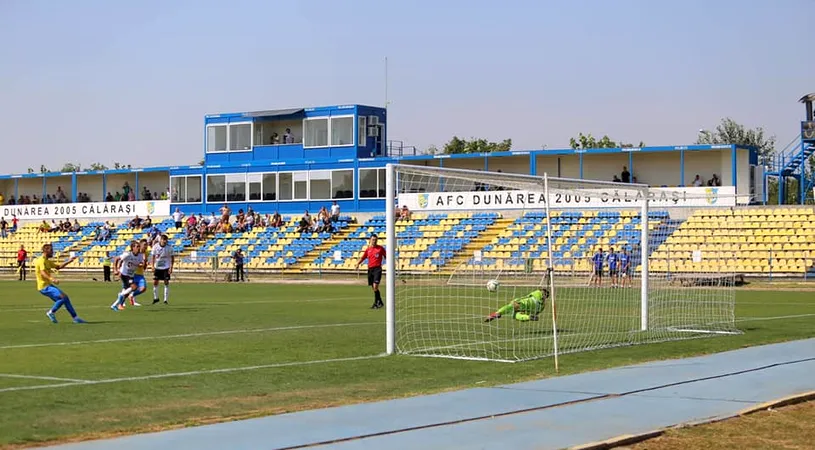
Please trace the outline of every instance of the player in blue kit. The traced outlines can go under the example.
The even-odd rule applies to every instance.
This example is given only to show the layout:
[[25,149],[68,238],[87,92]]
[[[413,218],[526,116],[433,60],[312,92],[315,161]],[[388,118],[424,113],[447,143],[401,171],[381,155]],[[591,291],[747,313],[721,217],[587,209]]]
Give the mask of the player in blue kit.
[[592,266],[592,275],[590,281],[590,285],[592,282],[598,286],[602,286],[602,281],[604,260],[604,256],[602,248],[598,248],[597,252],[593,255],[590,259]]
[[617,287],[618,275],[618,262],[619,256],[615,251],[613,247],[611,247],[606,257],[609,269],[609,276],[611,283],[611,287]]
[[625,248],[619,256],[619,273],[620,287],[625,287],[627,281],[630,288],[631,257]]

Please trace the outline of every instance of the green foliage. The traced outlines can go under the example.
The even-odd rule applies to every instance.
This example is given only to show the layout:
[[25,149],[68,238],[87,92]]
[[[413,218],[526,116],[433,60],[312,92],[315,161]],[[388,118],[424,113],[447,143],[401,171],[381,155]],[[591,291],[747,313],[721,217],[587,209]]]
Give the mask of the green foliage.
[[82,171],[81,164],[65,163],[61,169],[60,172],[78,172]]
[[747,129],[744,125],[740,124],[728,117],[723,119],[714,131],[700,130],[695,144],[723,144],[728,145],[751,146],[756,148],[760,158],[763,158],[775,152],[776,136],[766,136],[764,129],[760,127],[752,129]]
[[[612,140],[605,134],[599,141],[590,134],[591,133],[584,135],[583,133],[579,133],[577,137],[570,138],[570,147],[573,149],[580,149],[584,150],[588,149],[605,148],[632,148],[635,146],[630,143],[619,142]],[[640,140],[638,147],[644,147],[645,143]]]
[[102,170],[107,170],[108,168],[107,166],[101,163],[97,162],[90,164],[89,170],[97,171]]
[[448,154],[485,153],[502,152],[511,150],[512,144],[512,139],[506,139],[500,142],[492,142],[485,139],[474,139],[469,140],[461,139],[455,136],[449,142],[444,145],[441,153]]

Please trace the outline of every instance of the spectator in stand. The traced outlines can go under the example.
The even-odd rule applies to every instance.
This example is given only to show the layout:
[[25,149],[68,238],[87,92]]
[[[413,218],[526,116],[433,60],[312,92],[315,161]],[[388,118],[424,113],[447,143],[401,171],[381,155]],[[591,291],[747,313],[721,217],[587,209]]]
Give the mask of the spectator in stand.
[[46,233],[51,231],[51,226],[45,221],[47,220],[43,220],[41,224],[40,224],[38,228],[38,232],[42,233]]
[[286,128],[285,132],[283,136],[283,143],[286,144],[291,144],[295,143],[294,137],[292,133],[291,132],[290,128]]
[[150,216],[147,216],[141,225],[142,230],[145,230],[151,228],[153,225]]
[[302,216],[299,222],[297,230],[298,233],[302,233],[306,232],[309,228],[311,224],[310,221],[310,216],[308,216],[308,212],[306,212],[306,215]]
[[19,221],[16,215],[12,215],[11,229],[9,230],[12,232],[16,232],[18,227],[18,223]]
[[0,218],[0,238],[4,239],[7,237],[8,223],[5,219],[5,217],[1,217],[3,218]]
[[227,204],[224,204],[220,209],[221,217],[222,219],[226,219],[228,221],[231,216],[231,210]]
[[129,226],[130,229],[141,229],[142,219],[137,215],[130,221]]
[[2,193],[0,193],[0,204],[4,204],[5,203],[5,199]]
[[174,212],[173,215],[173,221],[174,219],[176,229],[181,229],[182,227],[182,220],[184,216],[184,214],[179,210],[181,209],[177,207]]
[[74,222],[71,227],[71,231],[74,232],[79,232],[81,229],[81,227],[78,221],[75,218]]
[[108,191],[106,198],[105,196],[105,201],[108,202],[113,202],[114,200],[114,199],[113,195],[109,192]]
[[713,173],[712,178],[707,182],[708,186],[721,186],[721,181],[717,174]]
[[[125,198],[129,197],[129,195],[132,189],[131,188],[128,182],[125,182],[122,187],[123,197]],[[120,200],[122,199],[120,196]]]
[[703,181],[700,177],[701,176],[697,174],[694,179],[692,185],[695,187],[699,187],[703,186],[704,182]]
[[19,249],[17,253],[17,268],[19,276],[19,281],[26,281],[26,274],[27,252],[23,244],[21,244]]
[[269,226],[273,227],[278,228],[283,226],[283,222],[282,217],[277,210],[272,217],[271,221],[269,225]]
[[339,206],[337,201],[335,200],[332,205],[331,210],[331,220],[336,223],[339,219],[340,213],[340,206]]
[[401,209],[402,210],[398,212],[398,215],[397,220],[403,220],[407,221],[411,220],[411,213],[407,206],[403,205]]
[[621,173],[621,181],[624,183],[630,183],[631,179],[631,174],[628,170],[626,166],[623,166],[623,169]]

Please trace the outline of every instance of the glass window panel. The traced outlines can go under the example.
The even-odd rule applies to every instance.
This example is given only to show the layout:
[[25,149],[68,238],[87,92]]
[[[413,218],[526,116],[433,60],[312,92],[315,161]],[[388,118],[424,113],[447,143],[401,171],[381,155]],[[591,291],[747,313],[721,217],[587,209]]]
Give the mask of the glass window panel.
[[367,117],[361,115],[358,119],[358,145],[362,147],[367,146]]
[[328,146],[328,118],[322,119],[308,119],[304,121],[304,147],[323,147]]
[[359,174],[360,178],[359,183],[359,198],[373,198],[377,196],[378,183],[377,180],[377,169],[359,169]]
[[352,198],[353,184],[353,170],[336,170],[331,172],[332,196],[333,199],[339,199]]
[[331,171],[313,171],[309,173],[310,179],[310,199],[315,200],[326,200],[331,198]]
[[175,203],[183,203],[186,196],[186,177],[171,177],[171,201]]
[[296,179],[294,182],[294,200],[308,200],[308,184],[307,180],[298,181]]
[[252,127],[251,123],[242,124],[232,124],[229,126],[230,140],[230,150],[235,151],[240,151],[251,150],[251,131]]
[[207,202],[224,202],[226,199],[225,195],[226,189],[226,177],[223,175],[216,175],[212,176],[207,176]]
[[232,202],[246,201],[246,179],[245,174],[231,174],[226,176],[226,189],[227,201]]
[[354,117],[333,117],[331,120],[331,145],[335,146],[352,145],[354,144],[353,136],[354,130]]
[[293,178],[292,173],[279,173],[279,192],[280,200],[293,200]]
[[378,169],[378,189],[377,196],[384,199],[386,190],[385,188],[386,184],[386,169]]
[[273,173],[263,174],[262,181],[262,185],[263,201],[272,201],[277,200],[277,174]]
[[226,151],[227,143],[227,125],[218,125],[216,126],[207,126],[207,152],[213,152]]
[[201,190],[201,176],[190,176],[186,178],[186,201],[189,203],[200,203],[202,199]]

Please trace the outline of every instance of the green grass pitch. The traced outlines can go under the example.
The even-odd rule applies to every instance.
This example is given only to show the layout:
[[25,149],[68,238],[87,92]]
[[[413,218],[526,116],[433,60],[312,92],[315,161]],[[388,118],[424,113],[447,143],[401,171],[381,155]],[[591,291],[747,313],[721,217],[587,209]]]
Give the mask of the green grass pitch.
[[[176,283],[172,287],[170,305],[150,305],[150,292],[138,298],[145,306],[116,313],[107,309],[117,293],[118,284],[65,282],[62,286],[89,325],[72,324],[64,310],[58,313],[59,325],[51,324],[44,314],[51,302],[36,291],[33,282],[0,282],[0,418],[0,447],[87,438],[146,431],[471,387],[516,382],[555,375],[551,358],[515,364],[401,356],[379,357],[385,348],[384,310],[371,310],[372,295],[365,285],[322,285]],[[779,292],[738,289],[736,314],[741,335],[635,346],[563,355],[560,361],[561,375],[657,359],[672,358],[727,350],[746,346],[815,336],[815,302],[811,292],[789,291]]]

